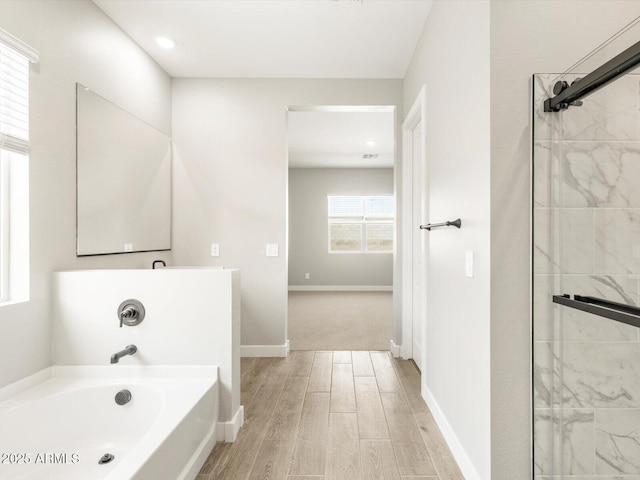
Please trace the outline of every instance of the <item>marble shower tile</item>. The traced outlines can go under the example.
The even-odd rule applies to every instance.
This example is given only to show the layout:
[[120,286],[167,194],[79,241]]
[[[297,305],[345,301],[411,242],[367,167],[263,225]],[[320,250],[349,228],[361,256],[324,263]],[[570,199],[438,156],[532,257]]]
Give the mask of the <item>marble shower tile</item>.
[[535,207],[548,207],[557,206],[556,196],[551,192],[556,193],[552,188],[553,182],[558,180],[558,174],[551,168],[557,168],[558,162],[552,163],[552,143],[548,141],[535,141],[533,147],[533,201]]
[[560,440],[560,430],[557,426],[559,422],[556,417],[559,413],[559,410],[535,408],[534,413],[534,471],[536,475],[547,475],[559,471],[560,459],[559,461],[561,441]]
[[595,416],[596,442],[596,474],[640,474],[640,409],[598,409]]
[[536,274],[533,278],[533,333],[534,341],[546,340],[550,341],[558,338],[558,333],[557,328],[558,322],[555,317],[558,313],[558,310],[551,300],[554,294],[562,293],[560,287],[560,275]]
[[[561,147],[554,147],[555,157],[547,162],[557,162],[557,155],[562,155],[562,187],[556,187],[555,198],[560,194],[560,206],[569,207],[640,207],[640,142],[564,142]],[[540,155],[546,153],[540,150]],[[544,164],[539,169],[543,170]]]
[[590,409],[566,409],[562,410],[536,409],[534,413],[534,467],[536,475],[548,475],[562,473],[566,475],[591,475],[595,474],[594,467],[595,435],[594,430],[594,411]]
[[534,273],[538,274],[545,273],[549,274],[558,273],[585,274],[593,273],[594,263],[594,215],[592,209],[554,209],[534,208]]
[[564,342],[562,356],[562,387],[563,405],[568,407],[583,408],[640,408],[640,342]]
[[533,371],[533,380],[534,408],[548,408],[559,405],[559,354],[560,342],[547,342],[535,341],[533,347],[534,360]]
[[559,74],[535,74],[533,81],[533,93],[534,97],[533,102],[534,117],[533,122],[533,136],[534,140],[556,140],[560,138],[562,119],[559,115],[544,112],[544,101],[551,96],[553,96],[552,89],[555,81],[560,79]]
[[595,209],[595,238],[596,242],[595,253],[595,271],[599,273],[612,274],[635,274],[640,273],[640,209]]
[[639,82],[638,75],[631,74],[621,78],[615,82],[583,99],[583,105],[579,107],[572,107],[562,112],[563,134],[563,140],[602,141],[640,140],[640,132],[638,128],[638,88]]

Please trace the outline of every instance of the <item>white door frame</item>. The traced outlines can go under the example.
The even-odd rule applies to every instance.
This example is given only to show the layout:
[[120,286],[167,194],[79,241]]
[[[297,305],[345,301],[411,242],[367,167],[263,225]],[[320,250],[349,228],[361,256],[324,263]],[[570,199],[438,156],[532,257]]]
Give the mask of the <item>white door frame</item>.
[[[426,159],[426,86],[424,84],[403,123],[402,128],[403,155],[402,162],[402,331],[401,354],[402,358],[413,358],[413,236],[418,226],[413,224],[413,188],[412,183],[413,157],[412,153],[413,131],[420,121],[423,154]],[[419,364],[425,366],[426,348],[426,325],[422,325],[422,358]],[[428,303],[424,301],[425,309]]]

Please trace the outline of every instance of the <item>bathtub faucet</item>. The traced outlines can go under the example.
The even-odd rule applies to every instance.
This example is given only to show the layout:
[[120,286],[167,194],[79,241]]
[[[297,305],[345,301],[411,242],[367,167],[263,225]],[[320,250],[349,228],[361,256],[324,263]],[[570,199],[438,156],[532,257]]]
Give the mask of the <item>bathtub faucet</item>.
[[118,352],[112,355],[110,363],[113,364],[118,363],[120,359],[121,358],[128,355],[132,355],[136,353],[138,348],[134,345],[128,345],[125,349]]

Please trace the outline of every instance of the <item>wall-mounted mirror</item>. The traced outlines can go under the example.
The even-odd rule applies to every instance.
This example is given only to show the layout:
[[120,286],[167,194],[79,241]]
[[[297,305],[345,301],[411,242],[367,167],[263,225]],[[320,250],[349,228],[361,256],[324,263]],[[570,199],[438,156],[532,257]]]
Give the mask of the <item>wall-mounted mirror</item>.
[[82,85],[77,84],[77,256],[149,251],[170,250],[171,244],[171,142],[169,137]]

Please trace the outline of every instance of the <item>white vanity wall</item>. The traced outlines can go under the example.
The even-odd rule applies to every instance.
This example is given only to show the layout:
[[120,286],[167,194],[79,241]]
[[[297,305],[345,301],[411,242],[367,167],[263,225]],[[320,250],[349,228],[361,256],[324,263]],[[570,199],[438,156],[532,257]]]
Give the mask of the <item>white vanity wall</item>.
[[[170,268],[151,270],[95,270],[55,272],[52,279],[53,365],[109,365],[111,355],[133,343],[139,348],[135,355],[122,358],[113,368],[117,369],[121,365],[218,365],[220,375],[220,404],[219,421],[229,426],[217,430],[227,432],[225,439],[231,441],[243,419],[240,404],[240,272],[236,270],[215,268],[186,269]],[[133,327],[124,326],[120,329],[117,309],[121,302],[132,298],[141,301],[147,313],[142,323]]]

